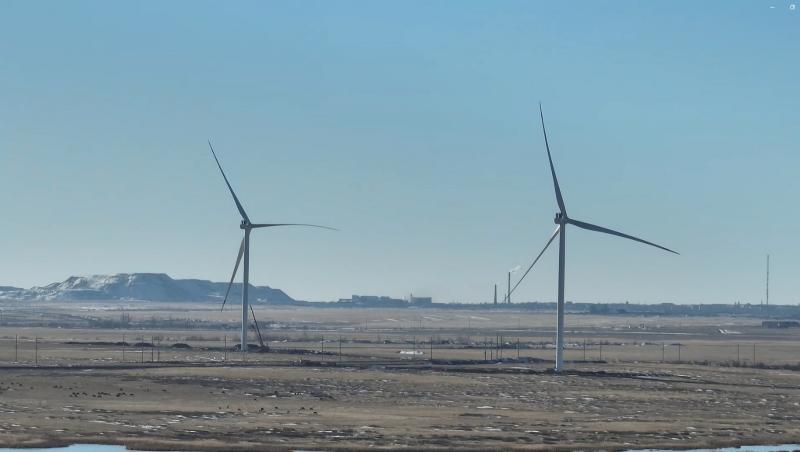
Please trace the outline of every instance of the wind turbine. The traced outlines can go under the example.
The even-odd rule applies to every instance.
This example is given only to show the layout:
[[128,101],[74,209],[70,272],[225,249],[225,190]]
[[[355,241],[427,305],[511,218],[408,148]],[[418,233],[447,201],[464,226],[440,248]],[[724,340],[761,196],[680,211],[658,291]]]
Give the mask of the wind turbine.
[[[222,303],[223,310],[241,262],[244,258],[243,271],[242,302],[241,345],[240,349],[244,354],[247,349],[247,336],[248,316],[249,265],[250,243],[250,234],[253,229],[282,226],[299,226],[320,228],[334,230],[338,229],[324,226],[309,224],[287,223],[259,224],[255,224],[251,222],[243,207],[231,186],[225,174],[209,140],[208,144],[211,150],[213,156],[225,182],[232,196],[238,211],[242,219],[240,227],[244,232],[244,236],[240,246],[234,269]],[[252,312],[252,307],[249,308]]]
[[565,260],[566,226],[570,224],[580,228],[625,238],[652,246],[676,254],[680,254],[672,250],[648,241],[626,234],[603,227],[577,220],[568,217],[564,201],[556,175],[547,137],[544,122],[541,103],[539,105],[542,128],[557,202],[559,209],[554,221],[558,226],[550,237],[545,246],[516,284],[509,292],[512,293],[530,271],[556,237],[559,236],[559,254],[557,320],[556,349],[556,355],[555,372],[563,371],[564,327],[565,299]]

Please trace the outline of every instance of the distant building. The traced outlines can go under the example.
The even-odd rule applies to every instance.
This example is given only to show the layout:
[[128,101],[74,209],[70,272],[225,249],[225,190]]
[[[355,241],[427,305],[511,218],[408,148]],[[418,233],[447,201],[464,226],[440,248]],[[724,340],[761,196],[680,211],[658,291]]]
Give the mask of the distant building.
[[409,298],[409,304],[413,306],[427,306],[432,304],[432,298],[430,297],[416,297],[412,295]]
[[340,299],[338,303],[348,304],[352,306],[367,307],[395,307],[402,308],[408,306],[408,302],[401,299],[397,299],[386,296],[360,295],[352,295],[350,299]]
[[800,322],[796,321],[782,320],[770,320],[766,321],[762,321],[762,328],[796,328],[800,327]]

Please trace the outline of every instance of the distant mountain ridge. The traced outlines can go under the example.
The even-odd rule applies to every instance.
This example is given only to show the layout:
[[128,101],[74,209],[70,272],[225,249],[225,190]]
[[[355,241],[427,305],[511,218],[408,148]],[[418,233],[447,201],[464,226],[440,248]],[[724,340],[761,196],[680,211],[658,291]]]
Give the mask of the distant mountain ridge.
[[[222,301],[228,283],[194,279],[174,279],[163,273],[121,273],[109,275],[73,276],[63,281],[28,289],[4,286],[0,286],[0,299],[13,300],[53,300],[57,301],[108,300],[130,301],[134,300],[153,301]],[[250,286],[250,301],[273,304],[293,304],[298,303],[281,290],[265,286]],[[234,302],[241,298],[242,283],[236,283],[232,286],[228,302]]]

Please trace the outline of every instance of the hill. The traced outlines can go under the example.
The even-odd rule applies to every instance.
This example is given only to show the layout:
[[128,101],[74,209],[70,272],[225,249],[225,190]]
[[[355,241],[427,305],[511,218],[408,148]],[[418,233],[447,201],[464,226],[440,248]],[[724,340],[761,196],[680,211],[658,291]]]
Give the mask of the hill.
[[[49,300],[68,301],[91,300],[138,300],[167,302],[186,301],[221,301],[227,287],[227,283],[195,279],[174,279],[164,273],[122,273],[109,275],[73,276],[63,281],[28,289],[0,286],[0,299],[15,300]],[[281,290],[265,286],[250,286],[250,301],[273,304],[293,304],[298,303]],[[241,299],[242,283],[234,283],[229,296],[229,302]]]

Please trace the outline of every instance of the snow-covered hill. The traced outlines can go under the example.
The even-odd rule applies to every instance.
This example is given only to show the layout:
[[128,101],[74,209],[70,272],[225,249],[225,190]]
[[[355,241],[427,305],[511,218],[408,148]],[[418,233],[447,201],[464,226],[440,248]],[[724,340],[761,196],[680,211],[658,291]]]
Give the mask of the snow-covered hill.
[[[0,286],[0,299],[17,300],[135,300],[158,301],[221,301],[227,287],[227,283],[193,279],[174,279],[163,273],[133,273],[129,274],[78,276],[69,277],[65,281],[28,289]],[[250,286],[250,300],[256,302],[264,302],[272,304],[292,304],[296,301],[279,289],[274,289],[267,286]],[[229,296],[229,302],[235,302],[241,298],[242,283],[234,283]]]
[[25,290],[24,289],[15,287],[7,286],[0,286],[0,299],[12,299],[16,298],[15,295]]

